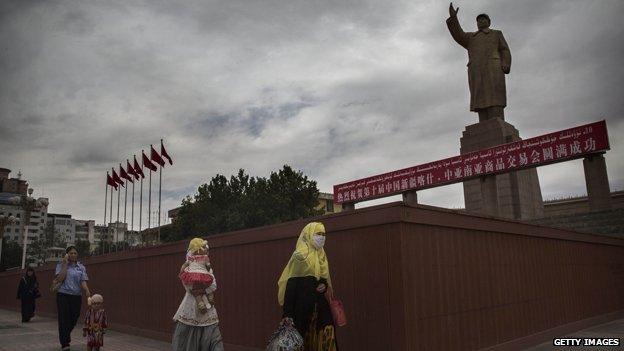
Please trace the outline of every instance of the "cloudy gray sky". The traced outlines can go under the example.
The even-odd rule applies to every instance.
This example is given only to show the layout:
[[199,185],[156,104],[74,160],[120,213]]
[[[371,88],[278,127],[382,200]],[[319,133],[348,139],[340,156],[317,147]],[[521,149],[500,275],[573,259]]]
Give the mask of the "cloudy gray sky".
[[[466,51],[454,42],[446,29],[447,1],[232,1],[18,1],[0,2],[0,167],[20,170],[39,196],[50,197],[50,212],[70,213],[77,218],[103,221],[105,171],[164,138],[175,165],[164,169],[163,209],[170,209],[217,173],[229,175],[242,168],[252,175],[263,176],[287,163],[317,180],[320,190],[330,192],[334,184],[457,155],[462,130],[478,118],[468,111]],[[606,154],[612,191],[624,188],[624,125],[621,85],[624,81],[623,2],[619,0],[549,0],[455,1],[464,30],[475,30],[475,15],[485,11],[492,19],[492,27],[503,31],[514,57],[511,74],[507,76],[508,98],[506,117],[526,138],[606,118],[612,150]],[[544,198],[585,194],[582,160],[539,168]],[[463,207],[462,188],[460,184],[422,191],[418,199],[423,203],[451,207]]]

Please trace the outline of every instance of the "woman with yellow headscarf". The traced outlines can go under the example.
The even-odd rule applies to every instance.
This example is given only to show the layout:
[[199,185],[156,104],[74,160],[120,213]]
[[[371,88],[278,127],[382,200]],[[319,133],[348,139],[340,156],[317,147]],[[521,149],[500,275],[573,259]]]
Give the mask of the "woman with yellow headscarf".
[[325,229],[323,223],[313,222],[306,225],[299,236],[295,250],[283,271],[278,282],[278,303],[283,306],[283,323],[293,324],[303,338],[305,351],[337,351],[334,323],[328,301],[333,298],[333,293],[328,261],[323,247],[325,242]]

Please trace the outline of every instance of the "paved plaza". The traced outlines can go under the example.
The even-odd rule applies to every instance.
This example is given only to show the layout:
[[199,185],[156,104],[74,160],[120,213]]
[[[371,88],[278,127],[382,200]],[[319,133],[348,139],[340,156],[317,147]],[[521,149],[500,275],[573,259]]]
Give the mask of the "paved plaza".
[[[30,323],[21,323],[19,313],[0,309],[0,351],[56,351],[60,350],[58,339],[56,319],[36,316]],[[105,337],[105,346],[102,350],[113,351],[150,351],[171,350],[171,344],[164,342],[110,330]],[[619,338],[624,343],[624,319],[619,319],[611,322],[595,326],[570,334],[564,337],[598,337]],[[533,351],[560,350],[612,350],[623,348],[611,347],[582,348],[576,347],[552,347],[552,340],[526,350]],[[84,339],[81,334],[81,325],[77,325],[72,334],[72,350],[86,350]]]
[[620,350],[624,349],[624,324],[624,319],[620,319],[598,325],[569,334],[561,337],[576,338],[619,338],[621,347],[609,347],[605,346],[599,347],[554,347],[552,341],[546,342],[534,347],[526,349],[532,351],[561,350]]
[[[57,324],[56,319],[36,316],[29,323],[21,323],[21,318],[19,313],[14,311],[9,311],[0,309],[0,351],[56,351],[60,350],[60,345],[58,339]],[[108,330],[105,336],[103,350],[110,351],[150,351],[171,350],[171,344],[164,342],[122,333],[116,331]],[[86,350],[85,338],[82,337],[82,325],[78,324],[72,333],[72,346],[71,350]]]

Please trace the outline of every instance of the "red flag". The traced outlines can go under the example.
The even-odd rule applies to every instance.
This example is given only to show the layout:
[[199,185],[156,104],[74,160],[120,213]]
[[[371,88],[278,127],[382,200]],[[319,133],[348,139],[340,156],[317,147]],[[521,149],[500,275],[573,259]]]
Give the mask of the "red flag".
[[121,165],[120,163],[119,165],[120,173],[120,177],[130,181],[131,182],[133,182],[132,179]]
[[108,173],[107,171],[107,185],[109,185],[115,188],[116,190],[118,186],[117,184],[111,177]]
[[172,159],[168,154],[165,148],[164,147],[162,139],[161,140],[161,152],[160,152],[162,157],[166,158],[170,164],[171,166],[172,164]]
[[145,176],[142,170],[142,168],[138,163],[137,158],[136,160],[136,155],[134,155],[134,165],[135,175],[137,180],[139,179],[139,175],[141,178],[145,178]]
[[142,152],[142,157],[143,165],[152,171],[156,171],[157,169],[156,165],[153,164],[150,160],[145,154],[146,153]]
[[124,187],[124,183],[119,177],[115,171],[113,167],[112,170],[112,179],[117,183],[123,187]]
[[134,177],[133,177],[138,179],[138,176],[132,165],[130,164],[128,158],[127,160],[127,164],[126,168],[128,173]]
[[165,163],[161,156],[158,153],[153,147],[152,145],[151,147],[151,160],[157,163],[162,167],[163,167]]

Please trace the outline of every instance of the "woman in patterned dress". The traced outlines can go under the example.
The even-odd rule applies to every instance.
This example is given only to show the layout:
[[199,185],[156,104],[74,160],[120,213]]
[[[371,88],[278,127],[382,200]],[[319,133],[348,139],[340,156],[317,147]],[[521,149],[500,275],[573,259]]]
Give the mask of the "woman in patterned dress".
[[95,294],[87,300],[90,307],[89,307],[86,314],[83,331],[83,336],[87,338],[87,347],[88,351],[99,351],[103,344],[103,336],[107,327],[108,327],[106,313],[103,307],[103,298],[100,294]]

